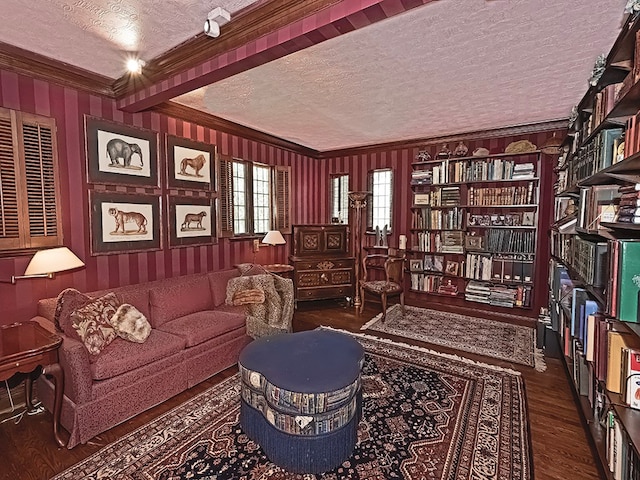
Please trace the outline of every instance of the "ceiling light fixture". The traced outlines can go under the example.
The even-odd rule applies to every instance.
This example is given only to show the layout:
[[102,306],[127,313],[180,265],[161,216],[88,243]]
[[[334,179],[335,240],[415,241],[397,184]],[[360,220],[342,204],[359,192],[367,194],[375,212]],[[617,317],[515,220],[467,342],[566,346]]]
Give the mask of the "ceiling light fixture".
[[142,69],[146,64],[146,62],[140,59],[132,58],[131,58],[127,60],[127,70],[131,73],[140,74],[142,73]]
[[226,10],[221,7],[217,7],[208,14],[207,19],[204,24],[204,33],[209,36],[214,38],[220,36],[220,27],[230,21],[230,13]]

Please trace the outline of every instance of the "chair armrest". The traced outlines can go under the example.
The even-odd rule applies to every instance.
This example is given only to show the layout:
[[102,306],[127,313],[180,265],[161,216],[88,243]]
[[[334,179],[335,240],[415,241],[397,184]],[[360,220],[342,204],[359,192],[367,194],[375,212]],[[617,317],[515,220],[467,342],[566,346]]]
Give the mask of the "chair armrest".
[[89,354],[83,343],[80,341],[61,334],[63,338],[63,342],[59,350],[59,360],[65,376],[65,395],[76,404],[81,404],[90,401],[93,381],[89,359]]

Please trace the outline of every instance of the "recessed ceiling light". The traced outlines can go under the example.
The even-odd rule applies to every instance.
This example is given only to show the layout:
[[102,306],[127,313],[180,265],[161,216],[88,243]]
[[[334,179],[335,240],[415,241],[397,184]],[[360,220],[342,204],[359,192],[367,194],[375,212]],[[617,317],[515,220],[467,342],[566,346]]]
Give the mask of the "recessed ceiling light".
[[134,58],[131,58],[127,60],[127,64],[126,64],[128,72],[139,74],[142,72],[142,67],[143,67],[147,64],[143,60]]

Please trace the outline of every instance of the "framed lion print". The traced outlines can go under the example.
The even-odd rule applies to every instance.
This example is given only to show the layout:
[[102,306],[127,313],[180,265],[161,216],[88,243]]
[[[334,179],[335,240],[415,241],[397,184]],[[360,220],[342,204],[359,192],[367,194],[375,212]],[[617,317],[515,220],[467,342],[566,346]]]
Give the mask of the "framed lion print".
[[191,190],[198,190],[215,191],[215,170],[216,146],[171,135],[167,135],[167,183],[169,188],[177,188]]
[[143,251],[158,250],[162,248],[161,207],[161,202],[159,197],[151,195],[145,195],[89,191],[90,217],[91,255],[97,255],[138,252]]
[[158,134],[152,131],[120,124],[96,118],[85,116],[87,179],[88,183],[96,183],[155,187],[159,187],[158,164]]
[[168,201],[169,219],[169,243],[170,247],[176,247],[211,244],[216,242],[216,219],[213,199],[178,196],[170,196]]

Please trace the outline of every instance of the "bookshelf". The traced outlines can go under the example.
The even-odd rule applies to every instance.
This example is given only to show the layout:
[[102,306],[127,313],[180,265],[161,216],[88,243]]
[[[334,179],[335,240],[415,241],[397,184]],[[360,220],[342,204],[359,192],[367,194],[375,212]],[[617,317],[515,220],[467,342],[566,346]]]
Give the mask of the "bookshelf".
[[539,239],[539,202],[541,186],[541,151],[535,150],[524,153],[501,153],[477,156],[439,158],[413,162],[410,185],[413,193],[409,246],[407,250],[411,293],[427,299],[431,296],[455,299],[456,305],[470,309],[510,312],[534,312],[533,293],[535,289],[536,256],[535,247]]
[[640,352],[640,194],[640,15],[628,17],[606,60],[605,72],[586,92],[570,122],[568,135],[556,162],[554,222],[551,229],[551,255],[549,274],[549,328],[558,340],[564,364],[571,379],[577,406],[583,417],[585,429],[591,440],[604,477],[608,479],[640,478],[640,382],[632,380],[640,377],[636,354]]

